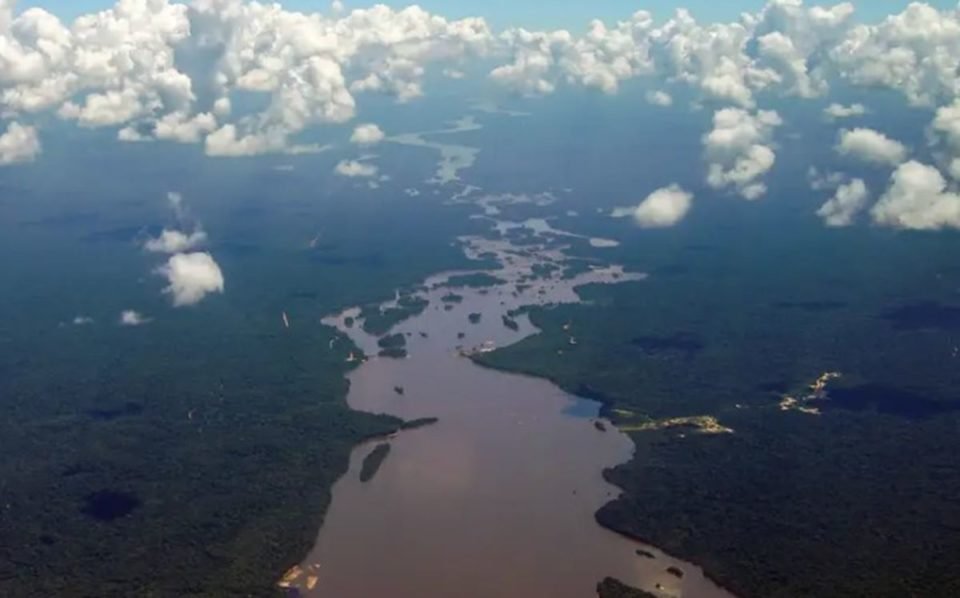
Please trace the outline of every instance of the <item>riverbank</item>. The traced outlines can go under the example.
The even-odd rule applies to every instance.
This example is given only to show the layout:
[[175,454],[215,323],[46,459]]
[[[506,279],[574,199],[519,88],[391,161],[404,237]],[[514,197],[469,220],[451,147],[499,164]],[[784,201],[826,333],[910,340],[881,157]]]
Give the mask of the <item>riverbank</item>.
[[[633,460],[606,471],[605,478],[624,490],[622,495],[598,511],[597,520],[610,530],[643,539],[704,568],[708,575],[740,596],[856,595],[948,595],[960,587],[957,573],[935,555],[960,551],[950,523],[960,516],[954,499],[960,480],[955,463],[957,413],[949,385],[934,383],[923,374],[890,364],[909,363],[908,349],[893,340],[910,338],[918,350],[936,338],[905,334],[867,319],[851,321],[846,314],[816,312],[784,315],[777,302],[760,295],[752,303],[711,301],[710,319],[702,321],[695,293],[681,286],[676,276],[669,280],[652,278],[641,287],[591,287],[582,291],[593,303],[532,310],[529,316],[542,333],[509,348],[473,357],[486,366],[547,377],[565,389],[605,403],[604,413],[629,433],[637,448]],[[800,396],[824,374],[835,369],[844,372],[835,401],[823,400],[817,412],[783,408],[785,396]],[[829,330],[842,321],[852,330],[841,344],[832,336],[798,334],[803,327]],[[664,427],[659,422],[716,422],[708,430],[688,425]],[[929,389],[924,393],[898,391],[897,380]],[[884,385],[864,385],[870,380],[891,380]],[[938,471],[937,483],[923,472]],[[886,359],[873,348],[885,347]],[[842,400],[856,391],[856,400]],[[888,354],[903,353],[896,361]]]
[[[544,594],[577,598],[595,592],[599,581],[611,575],[663,595],[727,596],[703,579],[697,568],[672,558],[655,548],[607,531],[596,524],[593,513],[618,494],[601,476],[604,469],[629,460],[633,448],[628,438],[611,428],[597,426],[600,404],[567,395],[546,380],[502,373],[478,366],[464,356],[491,348],[509,346],[537,332],[523,312],[527,306],[580,302],[576,289],[585,284],[612,284],[643,281],[643,277],[611,266],[588,268],[575,277],[563,277],[564,251],[551,243],[515,245],[508,239],[461,238],[466,255],[497,260],[503,267],[492,272],[501,282],[476,287],[467,272],[452,272],[429,277],[414,294],[428,305],[384,334],[404,337],[408,353],[405,359],[379,358],[380,338],[366,332],[358,308],[324,319],[369,358],[350,374],[350,407],[409,420],[430,416],[439,418],[435,425],[392,436],[389,455],[372,478],[359,479],[371,448],[355,450],[349,471],[334,486],[333,501],[313,550],[299,568],[319,572],[313,586],[294,585],[307,596],[359,597],[387,593],[407,595],[512,596]],[[377,576],[368,575],[372,562],[377,563]],[[385,302],[380,309],[389,310],[394,302]],[[444,301],[453,292],[459,301]]]

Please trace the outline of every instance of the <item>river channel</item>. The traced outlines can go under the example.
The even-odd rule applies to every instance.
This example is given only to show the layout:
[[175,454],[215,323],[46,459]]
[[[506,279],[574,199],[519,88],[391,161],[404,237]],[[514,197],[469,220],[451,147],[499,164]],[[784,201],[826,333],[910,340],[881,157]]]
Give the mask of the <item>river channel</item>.
[[[393,415],[403,419],[437,418],[438,422],[357,447],[352,454],[349,471],[334,485],[332,501],[312,552],[281,583],[302,596],[333,598],[407,597],[512,598],[538,596],[581,598],[596,595],[596,584],[608,575],[662,597],[729,597],[696,567],[598,526],[593,514],[620,492],[601,477],[604,469],[629,460],[634,449],[631,440],[599,416],[599,404],[567,394],[546,380],[500,372],[475,365],[468,355],[515,343],[538,332],[525,315],[504,316],[525,306],[579,302],[576,288],[586,284],[641,284],[644,277],[613,266],[591,268],[572,278],[563,278],[560,270],[534,278],[535,264],[565,264],[563,249],[551,244],[514,246],[509,240],[460,239],[471,257],[495,255],[502,269],[490,272],[504,282],[483,288],[456,287],[455,273],[440,274],[425,281],[418,295],[430,302],[424,312],[397,325],[391,332],[405,335],[407,358],[378,357],[378,338],[363,331],[358,308],[326,318],[323,323],[337,327],[367,357],[350,375],[349,405],[352,409]],[[391,449],[373,477],[362,482],[360,473],[364,459],[385,442]]]

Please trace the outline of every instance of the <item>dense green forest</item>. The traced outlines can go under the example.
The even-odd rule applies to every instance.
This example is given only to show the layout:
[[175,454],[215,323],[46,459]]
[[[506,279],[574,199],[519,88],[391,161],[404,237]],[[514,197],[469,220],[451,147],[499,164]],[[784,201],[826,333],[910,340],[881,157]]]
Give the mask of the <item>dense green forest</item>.
[[[637,447],[635,458],[605,474],[626,493],[596,514],[599,523],[703,566],[713,578],[742,597],[815,596],[944,596],[960,594],[960,575],[951,556],[960,555],[960,460],[960,408],[955,287],[960,273],[949,264],[941,242],[865,233],[841,246],[837,237],[792,235],[758,240],[756,231],[708,248],[683,237],[637,241],[612,257],[652,276],[645,282],[582,288],[585,304],[531,309],[531,319],[543,332],[514,346],[474,358],[488,366],[547,377],[571,392],[603,402],[605,414],[630,434]],[[780,409],[784,395],[804,396],[817,376],[836,371],[843,375],[828,386],[828,398],[814,402],[821,415]],[[655,430],[649,424],[667,418],[712,415],[733,434],[702,434],[685,426]],[[884,264],[873,261],[883,246]],[[600,255],[582,247],[583,256]]]
[[[0,218],[0,249],[17,259],[4,260],[7,285],[0,299],[2,313],[18,315],[0,320],[0,497],[0,596],[15,598],[31,596],[275,596],[275,582],[308,552],[321,525],[333,482],[345,472],[351,450],[364,440],[388,434],[402,425],[401,421],[350,411],[345,402],[351,342],[319,322],[324,315],[392,296],[395,288],[409,288],[431,273],[471,265],[448,239],[475,226],[454,211],[433,218],[429,234],[400,225],[405,217],[417,222],[433,208],[409,204],[399,216],[363,218],[370,238],[355,238],[348,224],[366,209],[360,201],[347,214],[333,204],[276,201],[267,209],[262,198],[239,193],[227,202],[198,210],[216,227],[211,249],[225,273],[228,291],[193,308],[173,310],[160,290],[164,281],[150,273],[159,260],[139,247],[145,223],[163,223],[168,216],[164,202],[131,201],[100,210],[57,205],[53,200],[24,204]],[[120,310],[136,307],[149,321],[140,327],[119,326]],[[307,246],[319,223],[327,229],[320,243]],[[401,305],[403,318],[423,306],[404,300]],[[94,321],[79,327],[71,322],[80,313]]]

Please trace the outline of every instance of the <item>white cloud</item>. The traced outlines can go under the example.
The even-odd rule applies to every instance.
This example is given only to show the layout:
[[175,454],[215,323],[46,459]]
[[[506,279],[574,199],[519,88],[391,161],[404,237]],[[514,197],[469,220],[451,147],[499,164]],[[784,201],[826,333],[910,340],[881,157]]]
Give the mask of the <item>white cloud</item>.
[[150,322],[151,320],[135,310],[126,310],[121,313],[119,322],[123,326],[139,326],[144,325]]
[[908,152],[905,146],[899,142],[891,139],[879,132],[868,128],[857,128],[857,129],[841,131],[839,140],[836,149],[840,154],[853,157],[869,163],[896,166],[905,160]]
[[955,151],[960,152],[960,99],[956,99],[952,104],[938,108],[931,126],[932,131],[936,134],[942,135],[946,143]]
[[834,120],[862,116],[867,114],[867,109],[863,104],[855,103],[848,106],[837,103],[832,103],[824,109],[824,115],[829,119]]
[[[633,215],[637,223],[643,228],[661,228],[674,226],[684,218],[690,209],[693,195],[674,184],[657,190],[652,193],[633,210]],[[621,215],[616,210],[614,216]]]
[[277,130],[254,133],[240,136],[236,126],[232,124],[226,124],[206,137],[205,142],[206,154],[215,157],[230,157],[251,156],[269,153],[281,152],[286,144],[286,137],[283,131]]
[[671,95],[661,90],[651,91],[646,93],[645,98],[647,102],[653,105],[664,107],[671,106],[673,103],[673,99]]
[[92,317],[79,315],[72,319],[72,324],[76,326],[82,326],[91,325],[95,322]]
[[180,228],[193,230],[189,233],[179,230],[165,227],[158,237],[147,239],[144,243],[144,249],[149,252],[170,254],[181,253],[194,249],[206,243],[208,239],[207,235],[200,224],[193,222],[181,193],[172,191],[167,193],[167,200]]
[[[896,89],[915,103],[933,106],[951,103],[960,95],[960,12],[954,8],[939,10],[918,2],[872,26],[852,23],[853,3],[843,2],[828,7],[806,6],[799,0],[770,0],[764,8],[727,23],[699,23],[683,8],[658,27],[651,14],[641,10],[614,24],[593,20],[584,34],[512,28],[495,37],[482,18],[450,20],[414,6],[399,10],[382,5],[347,12],[339,0],[308,13],[285,10],[280,3],[239,0],[121,0],[111,9],[88,14],[66,24],[44,9],[30,8],[15,14],[10,0],[4,0],[0,24],[0,114],[13,118],[47,110],[86,127],[115,126],[122,141],[166,140],[203,144],[211,156],[244,156],[291,151],[292,138],[312,126],[350,121],[357,114],[357,94],[377,92],[405,101],[422,95],[429,66],[460,77],[471,58],[493,56],[501,61],[490,73],[490,78],[526,96],[548,94],[561,85],[579,85],[615,94],[626,80],[650,76],[653,86],[685,85],[701,95],[700,101],[755,110],[758,94],[815,97],[825,94],[831,77],[856,85]],[[234,115],[230,98],[246,92],[262,94],[265,108],[254,114]],[[771,145],[762,143],[745,151],[745,168],[761,166],[773,157]],[[825,112],[830,119],[859,115],[862,106],[833,104]],[[736,186],[742,195],[762,195],[762,182]],[[648,100],[660,105],[668,103],[664,92],[653,92]],[[195,55],[206,57],[200,68],[188,59]],[[315,151],[320,148],[302,146],[295,151]]]
[[863,180],[855,179],[848,183],[842,184],[838,187],[833,197],[829,200],[817,211],[817,215],[821,217],[828,226],[835,227],[843,227],[851,225],[856,217],[866,206],[869,199],[869,192]]
[[0,166],[15,164],[33,161],[41,152],[41,145],[35,128],[21,125],[16,122],[11,122],[4,133],[0,137]]
[[362,145],[374,145],[380,143],[385,137],[383,131],[375,124],[363,124],[356,127],[353,132],[350,141],[355,144]]
[[810,167],[808,171],[808,180],[812,189],[818,191],[830,190],[835,189],[845,182],[846,178],[844,174],[837,172],[822,173],[815,167]]
[[951,161],[948,167],[948,171],[951,177],[955,180],[960,181],[960,158],[956,158]]
[[172,191],[167,193],[167,200],[177,220],[182,221],[188,217],[187,210],[184,204],[184,199],[181,193]]
[[932,105],[942,100],[952,100],[957,94],[960,84],[956,57],[960,55],[960,12],[949,9],[938,11],[926,3],[912,2],[903,12],[888,17],[876,25],[859,25],[852,28],[830,51],[827,57],[841,76],[854,84],[869,87],[884,87],[900,91],[915,105]]
[[501,42],[510,50],[510,61],[490,73],[494,80],[524,94],[535,95],[550,93],[561,83],[585,85],[609,93],[616,92],[623,80],[644,76],[688,84],[709,99],[753,109],[756,91],[769,91],[808,98],[821,95],[827,90],[826,75],[829,66],[824,59],[848,31],[853,10],[852,3],[842,3],[829,8],[814,6],[807,9],[797,0],[774,0],[758,13],[741,15],[739,22],[699,25],[688,10],[679,9],[673,18],[656,28],[651,14],[642,10],[613,26],[594,20],[585,35],[577,37],[564,30],[544,32],[510,29],[501,36]]
[[180,143],[198,143],[208,134],[217,129],[217,121],[214,115],[210,113],[201,113],[192,117],[180,112],[173,112],[157,120],[154,125],[154,134],[157,139],[173,141]]
[[911,161],[900,165],[892,175],[890,186],[871,211],[872,219],[878,224],[896,228],[918,230],[937,230],[947,228],[960,228],[960,196],[954,191],[948,189],[945,179],[936,168],[915,161]]
[[185,254],[178,254],[171,256],[166,264],[156,271],[168,279],[169,286],[164,289],[165,293],[172,295],[173,304],[177,307],[197,304],[204,299],[207,294],[214,293],[222,293],[224,289],[224,277],[218,265],[209,253],[200,252]]
[[934,144],[942,145],[946,150],[946,155],[939,156],[946,164],[946,169],[949,175],[955,180],[960,180],[960,98],[949,105],[941,107],[937,110],[935,117],[930,126],[930,133]]
[[335,172],[342,176],[354,178],[359,177],[375,177],[378,173],[378,168],[374,165],[355,160],[343,160],[336,165]]
[[174,254],[184,252],[195,248],[203,244],[207,241],[207,235],[202,229],[198,228],[189,234],[176,230],[164,229],[159,237],[148,239],[144,245],[145,249],[150,252]]
[[713,119],[714,129],[702,138],[708,165],[707,183],[714,189],[733,189],[744,198],[750,200],[760,199],[766,192],[766,185],[759,179],[774,166],[776,156],[772,144],[773,131],[783,123],[777,112],[761,111],[753,113],[737,108],[727,108],[716,112]]
[[[49,12],[34,7],[14,16],[12,6],[7,6],[0,22],[0,113],[55,111],[62,117],[90,127],[121,126],[121,140],[145,140],[152,137],[194,143],[216,130],[221,134],[206,146],[215,155],[235,156],[278,151],[291,136],[314,124],[345,122],[355,115],[355,101],[350,88],[361,89],[360,81],[376,81],[375,89],[404,100],[419,96],[428,63],[450,63],[487,52],[494,39],[483,19],[448,20],[413,6],[399,11],[380,5],[345,13],[342,1],[331,3],[331,13],[286,11],[278,4],[231,0],[193,0],[187,4],[168,0],[121,0],[111,9],[83,15],[67,26]],[[229,122],[231,95],[239,90],[267,94],[267,107],[258,113]],[[201,66],[190,62],[193,55],[205,57]]]

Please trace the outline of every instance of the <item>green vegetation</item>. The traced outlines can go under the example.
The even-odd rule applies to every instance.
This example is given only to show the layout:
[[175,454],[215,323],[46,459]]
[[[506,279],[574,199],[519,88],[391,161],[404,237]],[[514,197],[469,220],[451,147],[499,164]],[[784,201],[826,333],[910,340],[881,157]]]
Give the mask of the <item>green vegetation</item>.
[[[368,438],[384,435],[401,426],[395,419],[351,412],[344,403],[346,346],[326,350],[334,331],[318,326],[295,326],[288,330],[245,327],[245,315],[211,303],[206,311],[166,313],[166,320],[131,330],[107,323],[82,328],[55,328],[39,333],[36,342],[47,349],[19,359],[21,372],[3,377],[5,416],[0,424],[0,437],[6,458],[0,464],[5,510],[0,526],[0,591],[4,596],[255,595],[271,595],[274,582],[311,547],[330,499],[329,488],[346,469],[352,446]],[[223,325],[214,336],[194,334],[212,314]]]
[[502,318],[503,325],[509,329],[515,331],[519,331],[519,325],[517,321],[505,314]]
[[[448,239],[471,232],[473,225],[454,211],[438,213],[435,206],[405,206],[388,215],[381,202],[323,200],[314,185],[288,186],[281,195],[262,185],[255,168],[169,159],[147,165],[149,175],[129,168],[138,185],[118,191],[116,177],[102,177],[103,157],[71,156],[54,177],[16,173],[17,186],[31,185],[38,201],[21,201],[8,185],[0,201],[0,237],[5,283],[0,299],[0,330],[0,593],[3,597],[278,596],[274,583],[312,547],[328,506],[332,484],[347,470],[349,455],[356,444],[397,431],[402,421],[351,411],[345,402],[351,343],[318,322],[321,316],[383,299],[434,272],[474,267]],[[227,292],[193,308],[173,309],[162,292],[164,280],[151,274],[162,258],[141,251],[134,240],[146,224],[167,222],[170,211],[163,198],[174,176],[210,202],[197,208],[215,239],[211,250],[227,277]],[[121,327],[116,322],[122,309],[137,309],[153,320],[143,327]],[[322,248],[305,249],[319,222],[325,226]],[[80,199],[93,214],[85,218],[59,218],[76,211]],[[95,322],[82,327],[69,324],[75,315],[91,316]],[[282,311],[289,313],[290,329],[283,328]],[[430,217],[429,230],[412,225]],[[357,222],[367,234],[356,235]]]
[[612,578],[607,578],[598,584],[597,591],[599,598],[656,598],[655,595],[630,587]]
[[359,474],[359,478],[362,483],[369,482],[377,473],[391,451],[391,445],[388,443],[381,443],[376,446],[364,459],[361,465],[361,470]]
[[[765,227],[706,250],[682,236],[659,242],[677,244],[672,250],[640,238],[613,252],[632,269],[659,273],[644,282],[582,288],[585,304],[530,310],[532,321],[543,333],[475,360],[485,365],[550,378],[567,390],[604,403],[604,414],[628,432],[637,446],[635,459],[606,473],[607,478],[626,492],[596,514],[599,523],[703,566],[708,574],[740,596],[769,598],[801,596],[940,596],[960,594],[960,571],[941,555],[960,554],[960,477],[958,424],[960,373],[953,358],[959,270],[949,263],[949,242],[898,237],[865,230],[853,240],[820,231],[786,233]],[[828,370],[845,374],[834,384],[834,401],[822,401],[820,416],[779,409],[783,394],[798,392]],[[660,418],[712,415],[733,434],[704,434],[682,427],[657,430],[643,425]]]
[[445,303],[456,304],[460,303],[464,300],[463,296],[452,292],[447,294],[442,297],[442,301]]
[[360,314],[363,319],[363,329],[368,333],[376,336],[385,334],[398,324],[403,321],[421,314],[429,304],[428,300],[415,296],[407,295],[400,298],[397,306],[381,310],[379,304],[367,305]]
[[564,261],[564,268],[562,278],[567,279],[573,279],[580,275],[590,271],[591,262],[587,260],[575,259]]
[[381,349],[379,356],[384,357],[401,359],[407,357],[406,344],[406,337],[400,333],[385,336],[378,340],[378,344]]
[[539,264],[534,264],[531,269],[532,273],[534,279],[549,279],[560,267],[555,264],[547,263],[541,263]]
[[468,319],[471,324],[479,324],[482,318],[482,314],[480,313],[472,313],[468,315]]
[[452,276],[442,286],[454,288],[486,288],[504,284],[506,281],[487,273],[475,273]]
[[412,430],[433,425],[439,422],[439,419],[435,417],[425,417],[405,422],[401,425],[401,429],[406,430]]

